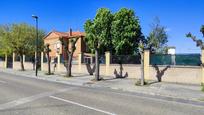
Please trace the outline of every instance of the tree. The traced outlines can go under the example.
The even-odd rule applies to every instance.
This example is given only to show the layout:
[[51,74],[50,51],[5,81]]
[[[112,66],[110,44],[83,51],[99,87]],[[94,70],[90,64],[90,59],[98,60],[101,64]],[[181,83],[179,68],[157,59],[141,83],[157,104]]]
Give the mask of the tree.
[[10,48],[10,44],[9,46],[11,36],[10,35],[10,25],[1,25],[0,28],[0,55],[11,55],[12,51],[12,49]]
[[64,54],[64,64],[66,68],[67,74],[66,72],[66,77],[70,77],[72,76],[71,73],[72,61],[74,52],[76,49],[76,45],[75,45],[79,38],[80,37],[72,37],[72,32],[70,28],[70,37],[68,38],[60,38],[61,43],[62,43]]
[[116,52],[116,54],[123,55],[128,55],[137,54],[138,52],[138,44],[141,39],[143,39],[141,29],[139,22],[139,20],[137,16],[135,16],[135,14],[133,10],[125,9],[127,8],[122,8],[122,9],[114,14],[111,29],[112,41],[114,49]]
[[149,34],[149,36],[147,38],[147,44],[151,49],[151,51],[153,51],[157,53],[162,53],[166,52],[166,48],[167,44],[166,44],[168,41],[168,36],[166,31],[166,27],[165,27],[161,25],[160,26],[160,21],[158,17],[157,16],[151,26],[152,30]]
[[51,75],[51,69],[50,64],[51,60],[49,52],[50,54],[51,50],[49,47],[51,45],[47,44],[45,46],[45,52],[47,56],[48,68],[48,73],[46,74]]
[[100,80],[99,75],[99,49],[103,46],[107,46],[108,43],[110,43],[110,38],[111,34],[110,34],[112,18],[112,15],[109,9],[103,8],[102,8],[98,10],[96,15],[94,19],[92,20],[87,20],[84,25],[84,29],[86,33],[86,37],[87,43],[90,49],[94,50],[95,54],[95,63],[96,67],[95,74],[95,80]]
[[[20,56],[21,68],[22,71],[26,70],[24,68],[23,59],[23,55],[30,55],[34,54],[36,45],[35,46],[36,34],[35,29],[34,27],[24,23],[20,24],[12,24],[11,26],[7,26],[7,30],[4,35],[7,36],[1,41],[3,41],[2,43],[5,50],[6,51],[12,51],[18,55]],[[45,34],[44,35],[44,31],[40,30],[39,31],[39,44],[38,42],[39,51],[42,51],[43,47],[43,39],[42,39]]]
[[141,79],[140,84],[141,86],[145,85],[144,72],[144,51],[145,45],[141,40],[139,43],[139,48],[140,58],[141,56],[140,60],[141,64],[141,69],[140,67],[141,71]]
[[[190,33],[186,34],[186,37],[191,38],[195,43],[196,41],[196,46],[202,48],[200,49],[204,49],[204,44],[202,40],[201,39],[197,39],[196,36],[193,35],[189,32]],[[200,31],[203,35],[204,38],[204,25],[202,25]]]
[[202,25],[201,28],[200,32],[203,34],[203,38],[204,36],[204,25]]

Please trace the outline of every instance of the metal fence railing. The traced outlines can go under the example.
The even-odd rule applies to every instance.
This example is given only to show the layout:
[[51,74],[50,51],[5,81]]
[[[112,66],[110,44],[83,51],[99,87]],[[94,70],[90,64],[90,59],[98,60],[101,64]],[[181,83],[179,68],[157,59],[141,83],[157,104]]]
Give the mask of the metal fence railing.
[[172,63],[171,55],[166,54],[168,55],[160,54],[151,54],[150,57],[150,64],[153,65],[171,65]]
[[201,58],[200,60],[201,55],[199,54],[177,54],[173,55],[165,54],[151,54],[150,57],[150,64],[153,65],[177,65],[192,66],[200,66],[201,62]]
[[175,57],[176,66],[177,65],[185,65],[200,66],[201,64],[201,55],[199,54],[177,54]]
[[[82,63],[88,64],[92,64],[95,63],[95,56],[93,55],[84,55],[82,61]],[[99,55],[99,63],[101,64],[105,64],[106,60],[105,55]]]
[[118,63],[127,64],[140,64],[141,63],[140,60],[140,55],[112,55],[111,58],[111,64],[120,64]]

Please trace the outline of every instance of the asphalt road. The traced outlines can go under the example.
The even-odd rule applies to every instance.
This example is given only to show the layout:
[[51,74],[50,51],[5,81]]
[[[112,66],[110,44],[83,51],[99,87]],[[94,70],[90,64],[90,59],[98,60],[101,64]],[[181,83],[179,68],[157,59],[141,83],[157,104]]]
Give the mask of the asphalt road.
[[173,101],[168,101],[163,99],[147,97],[148,96],[139,95],[126,92],[113,90],[109,89],[99,88],[94,88],[74,86],[42,80],[25,77],[12,75],[4,73],[0,73],[0,115],[117,115],[179,115],[204,115],[204,106],[200,106],[196,105],[181,103]]

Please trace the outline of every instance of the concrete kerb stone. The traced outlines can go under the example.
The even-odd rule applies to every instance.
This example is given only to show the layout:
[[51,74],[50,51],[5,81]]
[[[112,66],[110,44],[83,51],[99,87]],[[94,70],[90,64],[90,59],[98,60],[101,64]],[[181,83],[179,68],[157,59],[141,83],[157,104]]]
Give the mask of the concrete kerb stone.
[[26,71],[23,72],[19,71],[12,70],[14,71],[12,71],[8,69],[6,71],[4,68],[3,72],[2,69],[0,71],[2,72],[10,74],[15,75],[26,77],[31,78],[43,80],[47,80],[48,81],[61,83],[69,85],[82,86],[85,84],[83,83],[69,82],[68,80],[64,80],[67,78],[61,78],[61,80],[58,76],[57,78],[56,75],[49,75],[49,78],[48,75],[38,75],[37,77],[34,75],[26,73]]

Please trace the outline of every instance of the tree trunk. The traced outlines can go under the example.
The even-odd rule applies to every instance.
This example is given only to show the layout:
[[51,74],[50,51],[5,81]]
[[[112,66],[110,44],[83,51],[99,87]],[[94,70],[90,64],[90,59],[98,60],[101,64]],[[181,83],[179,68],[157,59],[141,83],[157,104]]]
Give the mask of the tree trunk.
[[97,81],[101,80],[99,78],[99,70],[100,66],[99,61],[99,51],[96,47],[95,52],[95,63],[96,67],[95,74],[95,80]]
[[69,53],[68,59],[67,66],[66,70],[67,68],[67,77],[71,77],[72,76],[71,73],[72,63],[72,59],[73,53],[71,53],[70,55]]
[[73,54],[71,54],[69,59],[68,62],[68,68],[69,72],[68,70],[68,74],[71,78],[71,72],[72,62],[72,58]]
[[20,54],[20,58],[21,68],[22,71],[25,71],[24,67],[23,58],[23,54]]
[[143,87],[144,83],[144,54],[143,53],[139,54],[141,55],[141,84]]
[[48,65],[48,74],[49,76],[51,74],[51,70],[50,67],[51,69],[50,64],[51,60],[49,54],[50,53],[47,53]]

